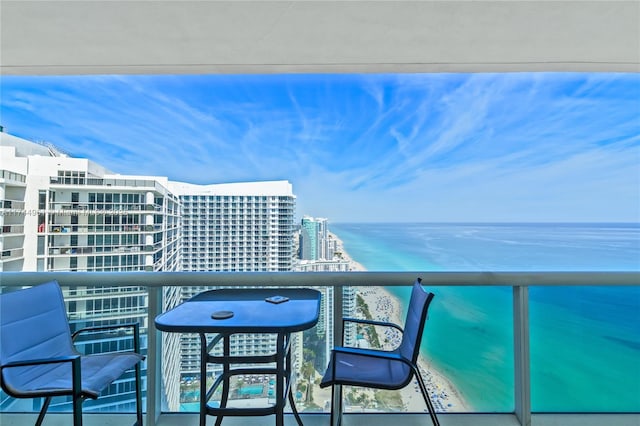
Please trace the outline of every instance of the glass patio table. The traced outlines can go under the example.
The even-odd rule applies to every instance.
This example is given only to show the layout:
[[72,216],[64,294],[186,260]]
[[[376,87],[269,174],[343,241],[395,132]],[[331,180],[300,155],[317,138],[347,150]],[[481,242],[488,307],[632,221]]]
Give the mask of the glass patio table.
[[[224,416],[255,416],[275,414],[277,426],[283,426],[284,420],[283,414],[287,396],[298,424],[302,426],[291,391],[291,333],[309,329],[318,322],[321,296],[317,290],[289,288],[254,288],[248,289],[221,289],[202,292],[172,309],[157,316],[155,320],[156,328],[162,332],[199,333],[201,346],[200,391],[200,426],[206,426],[206,415],[217,416],[215,425],[219,426]],[[231,376],[244,374],[261,375],[275,375],[275,404],[259,407],[228,407]],[[254,334],[271,334],[275,336],[276,344],[275,353],[242,355],[231,353],[231,336],[243,333]],[[210,388],[207,388],[207,364],[221,364],[222,370]],[[222,388],[219,407],[212,406],[209,401],[221,384]],[[215,355],[210,352],[222,341],[222,355]],[[210,341],[206,335],[214,335]]]

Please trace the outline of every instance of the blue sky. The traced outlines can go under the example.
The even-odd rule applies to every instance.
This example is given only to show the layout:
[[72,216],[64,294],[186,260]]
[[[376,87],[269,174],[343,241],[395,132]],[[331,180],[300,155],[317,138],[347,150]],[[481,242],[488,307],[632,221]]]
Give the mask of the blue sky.
[[117,173],[167,176],[173,180],[201,183],[213,183],[285,179],[291,182],[297,198],[297,214],[330,218],[330,222],[541,222],[632,222],[640,220],[640,74],[507,73],[497,74],[238,75],[192,76],[115,76],[1,77],[1,123],[8,133],[31,140],[52,142],[74,156],[90,158]]

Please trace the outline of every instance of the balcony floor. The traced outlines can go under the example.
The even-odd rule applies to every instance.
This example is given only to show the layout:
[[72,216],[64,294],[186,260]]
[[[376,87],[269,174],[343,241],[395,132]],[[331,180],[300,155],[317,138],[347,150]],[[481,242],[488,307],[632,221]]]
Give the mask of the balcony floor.
[[[533,414],[531,426],[599,426],[604,425],[627,426],[640,426],[640,414]],[[343,426],[387,426],[391,424],[406,426],[431,426],[428,415],[416,414],[355,414],[345,416]],[[438,417],[442,426],[519,426],[520,424],[514,415],[508,414],[442,414]],[[133,424],[134,416],[130,414],[84,414],[84,426],[127,426]],[[188,414],[164,414],[160,418],[156,426],[198,426],[198,414]],[[228,417],[223,420],[223,426],[262,426],[274,424],[273,416],[265,417]],[[29,414],[0,413],[0,425],[5,426],[32,426],[35,422],[37,415]],[[71,419],[69,414],[50,413],[46,416],[43,426],[69,426]],[[329,426],[329,416],[320,414],[302,414],[302,419],[305,426]],[[291,415],[285,415],[285,426],[297,426],[295,418]],[[209,418],[207,425],[214,425],[214,418]]]

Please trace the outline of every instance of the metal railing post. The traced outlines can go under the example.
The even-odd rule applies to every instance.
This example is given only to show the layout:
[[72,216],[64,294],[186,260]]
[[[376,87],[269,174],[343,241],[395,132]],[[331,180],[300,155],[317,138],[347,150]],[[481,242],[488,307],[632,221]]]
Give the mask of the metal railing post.
[[515,376],[514,385],[515,407],[515,414],[522,426],[531,426],[531,398],[530,375],[529,309],[528,302],[528,287],[521,285],[514,285],[513,290],[513,313],[514,335],[514,370]]
[[[344,308],[343,305],[344,285],[335,285],[334,290],[333,320],[334,332],[333,347],[339,346],[343,346],[343,312]],[[330,426],[342,425],[342,401],[336,398],[342,398],[341,385],[334,385],[335,390],[331,395],[332,399],[331,403],[333,409],[338,411],[331,417],[334,423]]]
[[146,426],[155,426],[161,413],[162,393],[162,338],[161,333],[155,328],[155,317],[161,312],[163,287],[147,287],[148,291],[148,340],[147,363],[147,401]]
[[343,344],[342,340],[343,330],[343,297],[344,287],[341,285],[335,285],[333,292],[334,299],[333,308],[333,319],[334,333],[333,338],[333,346],[342,346]]

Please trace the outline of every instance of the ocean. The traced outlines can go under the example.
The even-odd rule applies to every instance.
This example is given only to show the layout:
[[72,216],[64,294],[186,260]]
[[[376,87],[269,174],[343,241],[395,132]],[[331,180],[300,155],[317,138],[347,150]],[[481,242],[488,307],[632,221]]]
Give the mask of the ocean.
[[[346,252],[369,271],[640,271],[640,224],[355,224],[330,224],[330,229],[343,241]],[[639,412],[640,408],[640,284],[633,287],[533,287],[529,288],[532,408],[536,412]],[[456,386],[473,410],[485,412],[508,412],[514,409],[513,379],[512,289],[502,287],[432,287],[435,296],[423,341],[422,353]],[[388,287],[406,305],[410,289]],[[428,286],[429,277],[425,274],[423,283]]]

